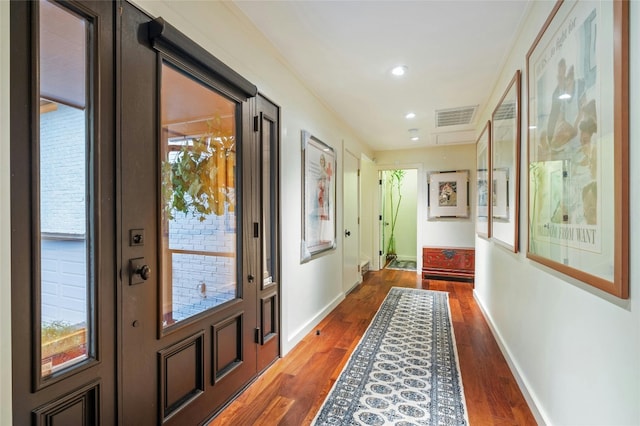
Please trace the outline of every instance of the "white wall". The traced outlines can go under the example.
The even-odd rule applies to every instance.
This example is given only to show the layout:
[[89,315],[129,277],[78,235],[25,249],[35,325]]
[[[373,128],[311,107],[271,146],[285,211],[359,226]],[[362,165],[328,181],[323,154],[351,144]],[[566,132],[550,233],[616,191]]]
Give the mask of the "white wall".
[[[321,104],[290,70],[283,59],[230,2],[162,1],[140,0],[135,3],[153,16],[161,16],[236,71],[258,86],[260,92],[281,106],[281,125],[282,133],[281,148],[282,264],[281,296],[282,300],[282,350],[284,355],[335,306],[345,297],[342,291],[342,248],[340,242],[337,248],[308,263],[300,264],[301,220],[301,130],[307,130],[340,153],[346,148],[359,157],[363,153],[371,157],[371,153],[358,141],[344,123],[336,119],[334,114]],[[335,171],[338,178],[336,200],[338,213],[342,207],[342,169]],[[342,214],[337,214],[337,229],[342,230]],[[342,165],[342,160],[338,158],[338,166]]]
[[0,425],[11,425],[11,345],[6,343],[11,342],[11,329],[10,254],[10,207],[9,134],[9,57],[10,48],[9,37],[10,30],[9,7],[9,2],[0,1],[0,92],[4,95],[0,97],[0,343],[0,396]]
[[[475,247],[475,224],[472,219],[476,213],[473,204],[475,193],[471,184],[469,196],[470,206],[469,218],[442,219],[428,219],[427,199],[427,179],[428,173],[436,171],[469,170],[469,176],[470,182],[475,182],[476,154],[475,144],[466,144],[462,145],[438,146],[419,149],[387,151],[379,151],[375,153],[375,162],[380,170],[400,168],[417,168],[417,195],[418,215],[417,232],[419,236],[417,250],[418,270],[421,270],[422,252],[422,246],[449,247]],[[379,231],[374,229],[375,237],[379,236]]]
[[[514,254],[489,241],[476,238],[476,297],[488,317],[500,343],[535,406],[539,422],[556,425],[640,425],[640,296],[640,279],[638,275],[640,244],[640,228],[632,219],[630,227],[631,300],[620,300],[527,259],[525,255],[527,244],[526,126],[527,106],[523,101],[522,145],[521,170],[525,171],[520,187],[521,204],[520,219],[521,253]],[[487,119],[517,68],[526,71],[526,54],[553,6],[554,2],[533,2],[530,17],[524,25],[497,83],[481,123]],[[640,104],[640,88],[637,77],[640,73],[640,30],[640,3],[631,2],[630,71],[630,117],[630,160],[632,164],[640,164],[640,150],[637,143],[640,137],[640,122],[635,118]],[[631,218],[637,217],[640,206],[640,196],[634,187],[640,180],[639,167],[631,167],[630,177],[631,187],[630,202]],[[521,99],[526,100],[526,75],[525,71]]]

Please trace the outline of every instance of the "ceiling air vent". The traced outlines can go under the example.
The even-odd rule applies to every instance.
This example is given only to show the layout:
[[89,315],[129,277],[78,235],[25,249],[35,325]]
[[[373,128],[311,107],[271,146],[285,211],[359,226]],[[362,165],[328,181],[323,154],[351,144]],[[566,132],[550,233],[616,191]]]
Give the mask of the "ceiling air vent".
[[436,128],[457,125],[468,125],[472,123],[477,109],[477,105],[475,106],[436,110]]

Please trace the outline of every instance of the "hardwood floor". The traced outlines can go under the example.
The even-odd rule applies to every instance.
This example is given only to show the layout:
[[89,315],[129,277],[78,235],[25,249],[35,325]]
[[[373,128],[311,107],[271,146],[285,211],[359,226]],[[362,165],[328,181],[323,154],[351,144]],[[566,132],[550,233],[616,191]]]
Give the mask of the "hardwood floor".
[[467,283],[429,280],[424,287],[417,273],[394,270],[367,273],[364,282],[353,290],[339,306],[332,312],[288,354],[274,364],[211,422],[209,426],[226,425],[306,425],[310,424],[356,345],[391,287],[425,288],[449,292],[450,306],[469,418],[471,425],[536,425],[535,421],[482,314],[473,297],[471,284]]

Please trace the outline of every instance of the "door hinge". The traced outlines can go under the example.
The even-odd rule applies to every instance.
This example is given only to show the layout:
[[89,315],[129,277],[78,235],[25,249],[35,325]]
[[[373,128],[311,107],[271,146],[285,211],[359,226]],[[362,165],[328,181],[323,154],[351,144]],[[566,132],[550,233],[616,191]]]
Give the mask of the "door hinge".
[[360,169],[358,169],[357,172],[357,176],[360,177]]
[[253,123],[253,130],[254,132],[258,132],[259,130],[259,116],[254,116]]
[[379,185],[382,185],[382,179],[379,179]]
[[255,343],[260,343],[260,328],[255,328]]
[[382,251],[379,251],[379,256],[382,256],[383,252],[382,254]]
[[383,219],[382,215],[379,215],[379,220],[382,221]]

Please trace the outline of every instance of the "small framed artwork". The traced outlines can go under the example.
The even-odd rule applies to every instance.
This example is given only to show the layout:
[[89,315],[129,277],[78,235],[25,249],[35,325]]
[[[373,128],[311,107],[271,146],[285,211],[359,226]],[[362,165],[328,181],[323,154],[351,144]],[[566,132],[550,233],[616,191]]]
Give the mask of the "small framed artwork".
[[469,216],[469,170],[461,171],[431,172],[428,177],[428,206],[429,218],[460,218]]
[[491,203],[492,207],[491,224],[491,238],[514,252],[519,251],[519,198],[520,164],[521,121],[520,108],[521,72],[517,70],[492,114],[492,172],[493,176],[492,181]]
[[581,1],[557,2],[527,55],[528,147],[528,238],[527,257],[546,266],[621,298],[629,298],[629,1]]
[[336,157],[334,149],[306,131],[302,131],[302,154],[303,176],[302,194],[303,206],[303,223],[301,249],[301,262],[307,262],[320,253],[336,248],[336,185],[335,181]]
[[476,142],[477,163],[476,178],[477,185],[476,190],[476,235],[486,238],[490,237],[489,217],[491,208],[489,202],[492,183],[490,173],[491,131],[491,122],[488,121],[482,131]]

